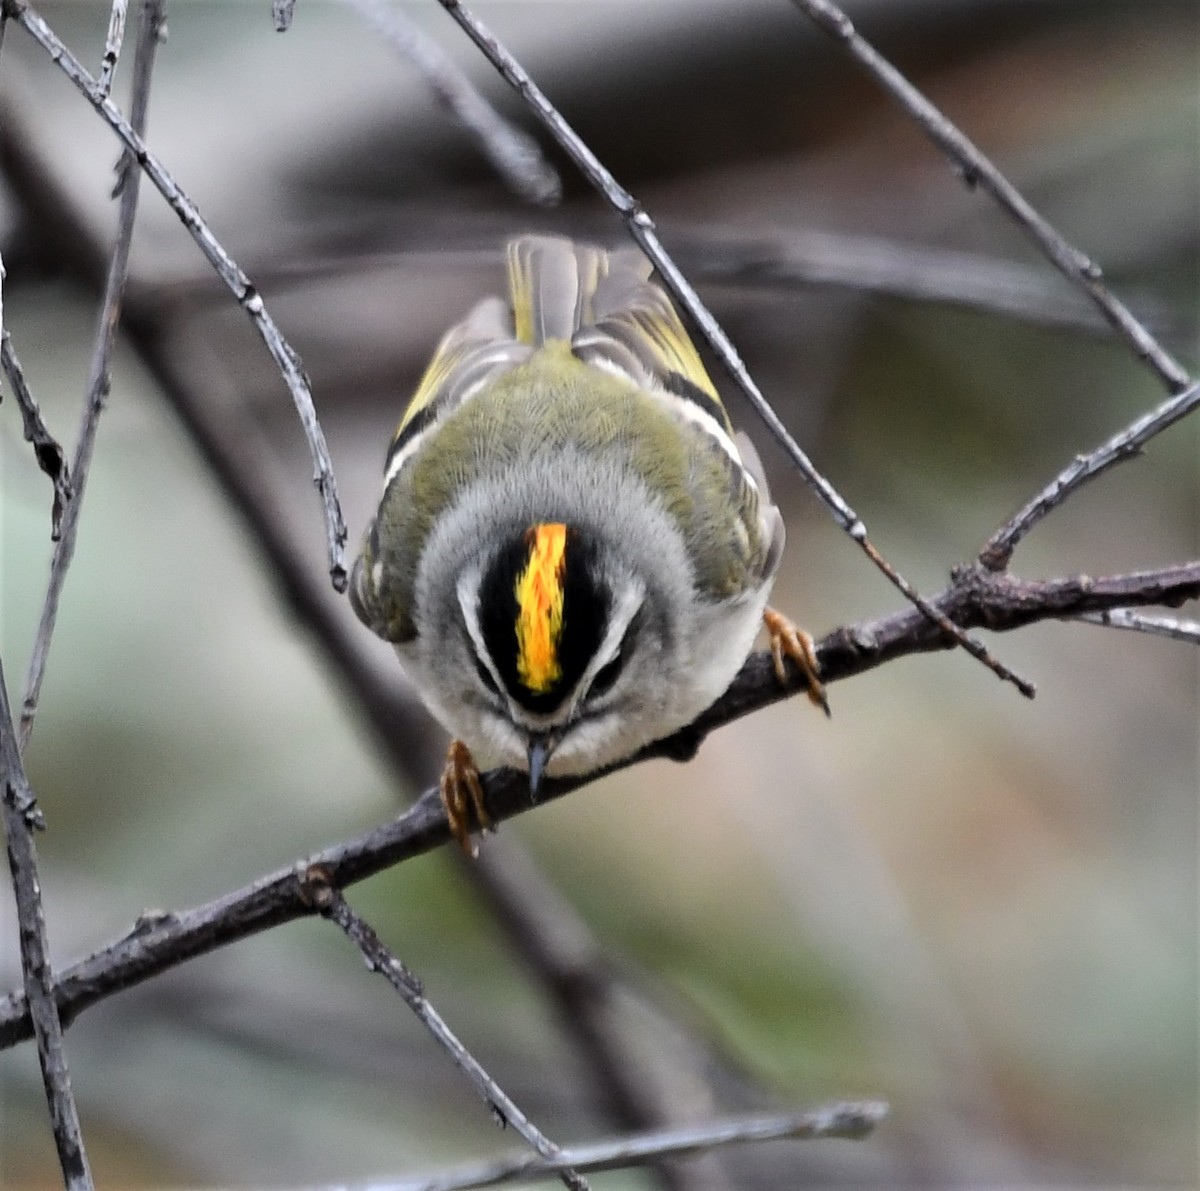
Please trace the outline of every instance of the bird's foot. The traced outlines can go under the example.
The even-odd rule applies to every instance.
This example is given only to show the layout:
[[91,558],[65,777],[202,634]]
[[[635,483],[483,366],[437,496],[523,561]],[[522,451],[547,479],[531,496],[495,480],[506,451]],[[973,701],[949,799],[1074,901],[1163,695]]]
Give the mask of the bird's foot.
[[787,617],[769,607],[763,612],[763,623],[769,637],[771,653],[777,678],[781,684],[786,685],[788,680],[784,657],[789,658],[799,667],[807,684],[807,693],[811,702],[824,710],[828,717],[830,711],[824,687],[820,677],[820,669],[811,635],[793,624]]
[[446,812],[451,834],[465,854],[472,858],[477,855],[477,846],[471,838],[472,830],[486,831],[493,829],[493,821],[485,806],[480,773],[468,748],[461,740],[453,740],[449,746],[439,785],[441,799]]

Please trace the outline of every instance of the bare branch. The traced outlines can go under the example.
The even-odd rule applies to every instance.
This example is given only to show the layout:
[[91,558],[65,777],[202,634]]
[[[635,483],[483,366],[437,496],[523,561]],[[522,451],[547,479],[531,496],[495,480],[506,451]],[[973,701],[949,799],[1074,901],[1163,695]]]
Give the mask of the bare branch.
[[124,36],[128,0],[112,0],[112,5],[104,52],[99,76],[97,82],[100,94],[105,97],[109,95]]
[[1036,688],[993,657],[987,648],[941,614],[886,561],[869,539],[865,523],[815,467],[787,429],[748,372],[735,347],[658,239],[653,220],[637,200],[625,190],[539,89],[524,68],[460,0],[438,0],[512,87],[625,223],[630,234],[659,273],[670,292],[692,318],[725,367],[807,483],[842,528],[895,587],[951,639],[1004,680],[1011,682],[1027,697],[1033,697]]
[[1161,636],[1190,644],[1200,645],[1200,621],[1174,617],[1150,616],[1136,613],[1126,608],[1118,608],[1099,612],[1079,614],[1074,620],[1103,626]]
[[524,1153],[439,1174],[370,1185],[362,1191],[463,1191],[527,1181],[555,1174],[568,1164],[576,1170],[597,1171],[641,1166],[652,1160],[706,1153],[718,1147],[753,1142],[828,1138],[863,1139],[888,1117],[887,1103],[872,1101],[834,1103],[806,1111],[768,1116],[726,1119],[577,1146],[563,1152],[556,1161],[539,1160]]
[[401,9],[387,0],[343,0],[379,32],[420,73],[440,103],[479,144],[480,149],[510,189],[525,201],[544,206],[554,206],[562,199],[562,181],[533,138],[500,116],[438,44],[410,21]]
[[[140,175],[133,171],[121,189],[118,229],[108,266],[88,380],[82,424],[71,471],[74,490],[63,517],[61,534],[53,555],[49,583],[29,665],[20,724],[20,744],[24,752],[32,730],[66,574],[74,554],[75,542],[100,417],[110,390],[110,360],[123,299],[138,198]],[[164,14],[162,0],[144,0],[134,70],[133,126],[139,136],[144,132],[153,64]]]
[[1008,563],[1017,544],[1043,517],[1060,505],[1076,490],[1117,464],[1140,453],[1146,442],[1187,415],[1200,404],[1200,382],[1196,382],[1182,392],[1168,399],[1112,437],[1088,455],[1077,457],[986,542],[980,553],[980,561],[991,570],[1002,570]]
[[[451,836],[437,787],[427,790],[408,811],[390,823],[318,853],[197,908],[141,921],[124,938],[61,972],[55,990],[64,1024],[93,1003],[218,947],[314,911],[304,892],[303,874],[315,866],[325,871],[331,884],[339,889],[447,842]],[[1006,632],[1037,621],[1131,606],[1175,607],[1200,597],[1200,561],[1159,570],[1098,578],[1081,575],[1042,581],[1024,581],[974,565],[957,569],[950,586],[934,599],[940,611],[964,625]],[[654,758],[689,760],[712,730],[808,688],[805,676],[789,662],[787,684],[778,683],[769,652],[750,656],[728,691],[692,724],[604,771],[577,778],[546,779],[539,793],[539,804],[555,800],[614,771]],[[916,608],[833,631],[816,647],[823,678],[831,683],[864,672],[900,656],[948,649],[952,643]],[[497,824],[531,809],[527,775],[513,770],[493,770],[482,777],[486,807]],[[23,995],[11,993],[0,1001],[0,1050],[30,1036],[28,1009]]]
[[47,428],[38,405],[28,385],[11,340],[11,336],[3,317],[2,287],[5,274],[2,260],[0,260],[0,366],[9,380],[22,416],[24,439],[32,445],[40,469],[51,479],[54,489],[51,522],[51,539],[57,541],[61,534],[62,513],[71,496],[71,486],[63,449]]
[[248,314],[284,376],[304,428],[315,466],[314,479],[324,506],[330,575],[335,589],[343,591],[347,580],[344,553],[347,531],[339,502],[328,449],[313,404],[310,386],[299,356],[282,335],[253,284],[216,239],[196,207],[109,99],[99,93],[98,85],[37,13],[23,0],[0,0],[4,10],[40,44],[130,151],[136,161],[178,216],[244,311]]
[[1104,285],[1100,266],[1072,246],[1039,214],[983,153],[857,31],[845,13],[829,0],[791,0],[797,7],[840,44],[905,110],[954,165],[968,187],[980,186],[1009,214],[1059,270],[1086,293],[1141,360],[1145,361],[1174,393],[1192,384],[1187,372]]
[[44,826],[22,763],[1,662],[0,667],[0,797],[17,913],[21,962],[30,1022],[36,1038],[39,1061],[60,1165],[68,1191],[89,1191],[93,1185],[69,1077],[43,910],[33,829]]
[[571,1163],[561,1163],[563,1151],[534,1125],[452,1032],[426,997],[420,981],[380,939],[374,930],[352,909],[319,868],[312,868],[305,875],[305,892],[320,913],[335,922],[359,949],[369,969],[383,975],[480,1094],[501,1128],[511,1125],[533,1148],[543,1160],[552,1163],[563,1184],[574,1191],[588,1191],[588,1183],[571,1168]]

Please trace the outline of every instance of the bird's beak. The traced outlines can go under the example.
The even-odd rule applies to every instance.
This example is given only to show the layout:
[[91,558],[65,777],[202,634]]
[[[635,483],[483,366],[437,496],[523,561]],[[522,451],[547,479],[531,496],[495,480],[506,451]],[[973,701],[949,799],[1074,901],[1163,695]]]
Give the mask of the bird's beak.
[[527,748],[530,794],[532,800],[536,801],[548,761],[560,740],[556,735],[549,733],[540,733],[530,736]]

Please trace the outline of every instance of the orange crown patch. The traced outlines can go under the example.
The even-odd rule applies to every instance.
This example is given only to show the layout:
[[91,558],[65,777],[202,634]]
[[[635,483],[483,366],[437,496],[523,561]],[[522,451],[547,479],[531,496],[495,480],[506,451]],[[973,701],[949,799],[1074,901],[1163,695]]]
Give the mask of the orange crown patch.
[[514,585],[518,611],[516,625],[518,678],[528,690],[539,694],[549,692],[562,677],[562,669],[558,654],[563,624],[564,600],[563,574],[565,562],[567,527],[559,522],[534,525],[525,536],[530,549],[529,560]]

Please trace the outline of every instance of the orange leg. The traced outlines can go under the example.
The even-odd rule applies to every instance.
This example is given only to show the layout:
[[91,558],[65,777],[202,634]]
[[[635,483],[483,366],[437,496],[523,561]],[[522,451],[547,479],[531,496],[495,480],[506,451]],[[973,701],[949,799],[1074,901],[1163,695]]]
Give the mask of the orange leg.
[[469,750],[462,741],[454,740],[449,747],[439,785],[441,799],[446,811],[451,833],[465,854],[471,857],[477,856],[477,848],[470,836],[473,826],[485,831],[492,829],[493,823],[485,805],[479,771]]
[[780,683],[786,685],[788,680],[784,657],[791,659],[800,669],[807,684],[809,700],[823,709],[828,717],[830,711],[811,635],[796,626],[786,617],[769,607],[763,613],[763,622],[770,639],[770,647],[776,675]]

